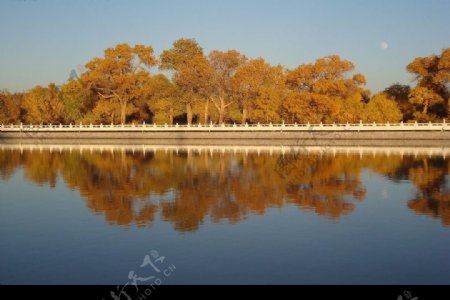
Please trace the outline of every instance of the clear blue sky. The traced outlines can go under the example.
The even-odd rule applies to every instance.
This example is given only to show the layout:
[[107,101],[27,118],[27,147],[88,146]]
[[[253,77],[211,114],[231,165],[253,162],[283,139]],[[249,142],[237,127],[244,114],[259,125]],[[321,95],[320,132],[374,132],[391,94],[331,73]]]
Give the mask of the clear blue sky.
[[[181,37],[196,38],[206,53],[213,49],[236,49],[250,57],[263,57],[271,63],[293,68],[300,64],[312,62],[317,58],[336,53],[356,64],[356,71],[363,73],[368,79],[367,87],[374,91],[381,90],[395,82],[410,83],[412,76],[406,72],[405,67],[414,57],[441,53],[441,48],[450,47],[450,0],[373,1],[339,0],[332,1],[248,0],[229,0],[225,1],[203,0],[176,1],[170,0],[94,0],[90,1],[32,0],[0,0],[0,88],[18,91],[53,82],[60,84],[67,80],[71,70],[83,65],[93,57],[101,56],[104,49],[122,42],[151,45],[158,55],[162,50],[170,48],[173,41]],[[389,44],[387,49],[381,49],[381,42]]]

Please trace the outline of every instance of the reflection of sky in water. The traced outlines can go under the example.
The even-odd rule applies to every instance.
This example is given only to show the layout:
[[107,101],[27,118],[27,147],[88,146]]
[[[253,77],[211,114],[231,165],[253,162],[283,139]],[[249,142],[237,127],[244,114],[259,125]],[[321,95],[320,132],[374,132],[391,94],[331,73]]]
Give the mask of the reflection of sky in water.
[[[145,158],[138,153],[96,155],[91,153],[53,154],[34,152],[32,156],[0,152],[0,283],[90,283],[121,284],[127,281],[127,275],[150,249],[156,249],[178,267],[168,283],[388,283],[403,284],[426,283],[447,283],[450,278],[448,227],[449,214],[448,161],[442,157],[383,155],[320,155],[216,154],[212,155],[183,153],[179,156],[161,153],[147,153]],[[49,187],[55,175],[54,188]]]

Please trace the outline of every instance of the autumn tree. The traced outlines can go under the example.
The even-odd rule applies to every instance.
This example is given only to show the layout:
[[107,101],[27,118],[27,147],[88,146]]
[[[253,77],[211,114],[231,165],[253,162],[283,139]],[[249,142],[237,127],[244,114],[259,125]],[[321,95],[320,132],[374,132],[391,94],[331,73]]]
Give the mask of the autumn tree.
[[60,90],[52,82],[47,88],[39,86],[37,86],[25,93],[22,104],[24,111],[24,121],[34,124],[39,123],[47,123],[45,124],[63,122],[64,104],[61,98]]
[[448,113],[448,102],[449,94],[448,85],[450,81],[450,47],[442,50],[441,55],[434,55],[427,57],[419,57],[414,59],[407,67],[408,72],[414,74],[417,85],[410,93],[409,98],[410,102],[415,105],[420,113],[416,114],[416,118],[428,119],[445,117]]
[[249,60],[237,68],[236,72],[231,81],[233,92],[242,116],[242,123],[246,123],[255,108],[258,99],[259,100],[259,110],[257,118],[267,119],[267,117],[274,117],[267,112],[268,108],[273,110],[276,115],[278,109],[277,107],[273,108],[272,103],[267,103],[267,99],[278,101],[276,91],[272,94],[269,92],[273,92],[274,86],[281,83],[279,79],[283,77],[281,67],[273,67],[261,58]]
[[208,95],[208,91],[211,87],[210,84],[213,74],[207,59],[203,54],[203,50],[194,39],[179,39],[173,43],[173,48],[163,51],[160,57],[160,69],[165,70],[169,70],[173,72],[173,82],[177,85],[181,92],[180,100],[186,106],[187,123],[192,125],[193,117],[193,106],[199,102],[204,101]]
[[255,100],[253,110],[251,114],[251,118],[252,122],[258,122],[267,123],[272,122],[279,123],[282,121],[281,110],[281,105],[285,98],[287,93],[285,82],[285,71],[283,67],[279,65],[269,68],[265,78],[264,83],[261,87],[258,96]]
[[0,124],[4,124],[17,123],[20,121],[21,114],[22,94],[18,93],[12,94],[6,90],[2,90],[0,93]]
[[390,86],[383,91],[388,97],[397,102],[403,116],[403,121],[413,120],[415,110],[415,106],[409,101],[409,95],[411,91],[411,87],[408,85],[403,85],[399,83],[395,83]]
[[295,91],[291,91],[287,96],[283,104],[283,117],[291,123],[297,122],[304,123],[308,123],[333,122],[333,116],[337,115],[340,109],[338,103],[330,100],[327,96],[319,94],[306,92],[306,93]]
[[104,57],[99,58],[95,58],[86,64],[87,71],[81,75],[82,82],[99,95],[100,99],[95,110],[100,114],[109,115],[111,122],[114,122],[116,111],[118,110],[121,124],[126,123],[126,117],[136,110],[135,104],[145,93],[144,86],[149,77],[150,72],[150,68],[156,65],[157,61],[154,56],[152,47],[149,46],[137,45],[131,48],[128,44],[124,43],[118,45],[113,48],[109,48],[104,51]]
[[366,104],[365,109],[365,115],[364,120],[368,122],[376,122],[380,123],[389,122],[395,123],[400,121],[403,116],[396,102],[388,97],[385,93],[378,93]]
[[64,105],[64,109],[63,118],[66,123],[76,123],[82,121],[84,115],[92,109],[94,104],[92,92],[84,86],[82,82],[78,79],[72,79],[62,85],[61,89],[62,95],[62,100]]
[[301,122],[334,121],[341,121],[338,115],[341,110],[342,102],[351,97],[358,93],[362,95],[365,91],[360,87],[366,83],[365,77],[361,74],[355,74],[349,78],[347,74],[355,69],[353,63],[347,60],[342,60],[338,55],[332,55],[316,60],[315,64],[304,64],[289,72],[287,76],[286,83],[291,91],[283,105],[283,109],[288,116],[293,121]]
[[[209,97],[217,110],[219,116],[218,121],[221,124],[224,120],[226,109],[235,102],[233,92],[232,80],[235,75],[237,70],[247,59],[246,57],[235,50],[222,51],[214,50],[208,55],[209,63],[213,71],[213,75],[211,83],[212,85],[211,92]],[[207,113],[205,110],[205,120],[207,120]]]
[[170,81],[167,77],[161,74],[156,74],[150,79],[147,84],[148,95],[147,104],[153,114],[153,122],[158,123],[166,123],[173,124],[174,116],[181,113],[184,109],[178,100],[180,96],[180,92],[177,86]]

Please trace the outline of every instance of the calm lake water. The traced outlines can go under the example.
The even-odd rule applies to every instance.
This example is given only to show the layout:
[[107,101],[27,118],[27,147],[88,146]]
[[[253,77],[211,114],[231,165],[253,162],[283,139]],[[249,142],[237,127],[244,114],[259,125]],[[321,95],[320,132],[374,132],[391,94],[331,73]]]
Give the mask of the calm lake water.
[[450,284],[450,163],[446,149],[325,148],[292,149],[288,147],[202,147],[48,146],[4,146],[0,147],[0,284],[117,284],[148,283],[155,280],[170,284]]

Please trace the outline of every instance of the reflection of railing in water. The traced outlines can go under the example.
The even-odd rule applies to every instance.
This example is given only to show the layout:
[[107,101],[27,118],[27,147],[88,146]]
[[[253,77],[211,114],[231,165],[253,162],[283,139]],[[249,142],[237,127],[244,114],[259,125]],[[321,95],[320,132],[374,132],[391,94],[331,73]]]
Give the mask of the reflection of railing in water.
[[78,144],[74,145],[68,144],[0,144],[0,150],[39,151],[61,152],[65,151],[94,152],[111,152],[120,151],[147,153],[159,151],[170,152],[212,153],[232,153],[236,154],[240,153],[275,154],[300,153],[324,153],[328,154],[367,155],[414,155],[441,156],[445,158],[450,154],[450,148],[444,147],[363,147],[325,146],[251,146],[201,145],[108,145]]
[[321,123],[317,124],[270,124],[223,124],[219,125],[215,124],[170,125],[144,124],[123,124],[117,125],[109,124],[73,124],[65,125],[61,124],[57,125],[32,125],[21,124],[19,125],[0,125],[0,131],[7,132],[110,132],[118,131],[127,132],[196,132],[200,131],[213,132],[215,131],[220,132],[228,131],[235,132],[244,132],[271,131],[275,132],[282,131],[328,131],[332,132],[337,131],[450,131],[450,126],[444,121],[441,123],[402,123],[365,123],[325,124]]

